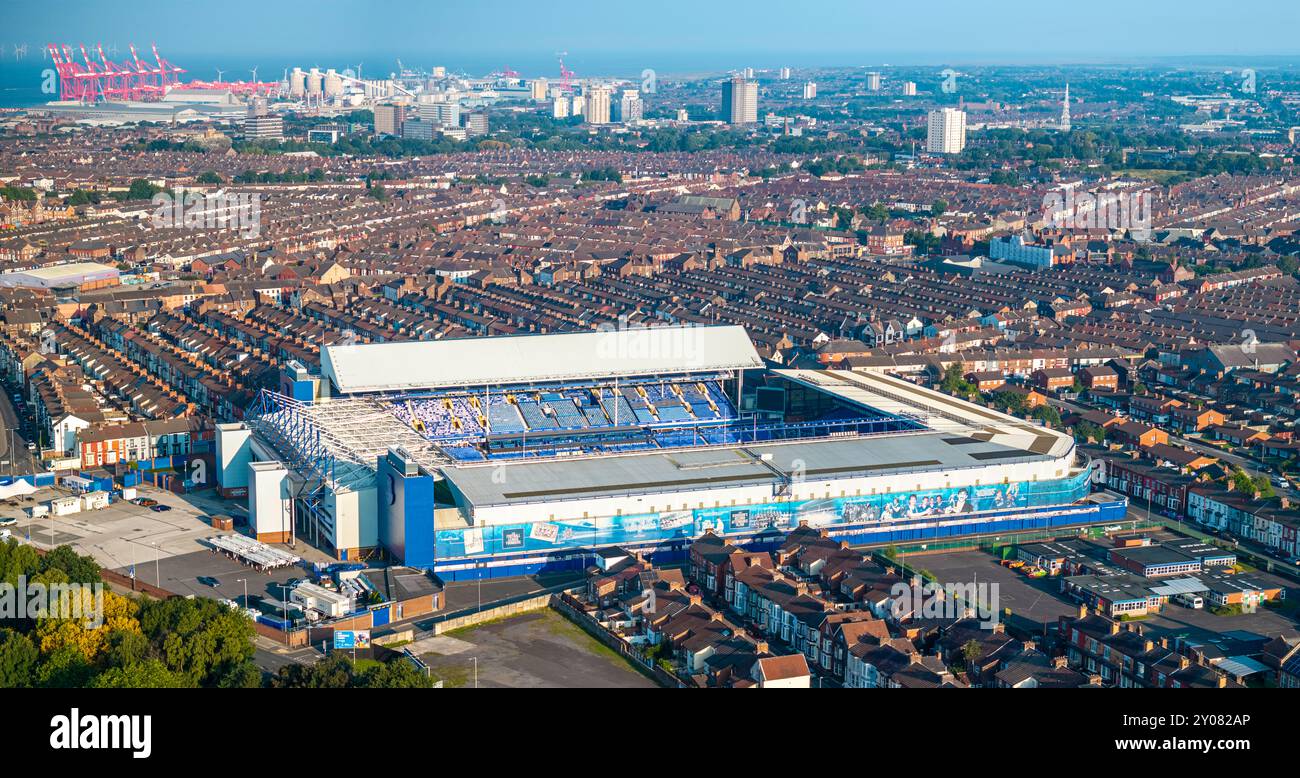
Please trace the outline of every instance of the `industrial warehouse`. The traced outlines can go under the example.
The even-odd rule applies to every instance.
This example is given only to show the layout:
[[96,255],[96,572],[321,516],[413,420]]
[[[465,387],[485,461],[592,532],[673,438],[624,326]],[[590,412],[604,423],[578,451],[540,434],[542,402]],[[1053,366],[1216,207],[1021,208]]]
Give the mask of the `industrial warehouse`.
[[1092,467],[1077,458],[1072,436],[938,393],[884,373],[767,369],[740,326],[616,329],[582,333],[327,346],[320,376],[290,362],[279,392],[264,391],[244,422],[218,426],[218,482],[226,496],[247,496],[252,530],[265,543],[301,538],[346,560],[379,556],[453,580],[473,574],[499,576],[584,567],[596,548],[620,544],[670,559],[682,556],[686,542],[708,530],[746,543],[805,524],[854,543],[909,541],[1114,520],[1126,506],[1090,501]]

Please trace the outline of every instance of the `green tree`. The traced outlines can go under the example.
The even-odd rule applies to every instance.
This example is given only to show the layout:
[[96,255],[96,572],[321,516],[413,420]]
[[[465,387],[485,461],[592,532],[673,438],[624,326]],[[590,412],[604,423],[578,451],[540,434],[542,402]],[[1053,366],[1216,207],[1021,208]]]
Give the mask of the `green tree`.
[[149,638],[155,653],[169,670],[185,675],[190,681],[203,686],[213,685],[233,668],[250,661],[253,655],[253,626],[245,615],[214,600],[203,598],[190,599],[174,598],[162,601],[148,601],[142,604],[139,619],[143,633]]
[[96,676],[96,669],[81,650],[73,645],[63,645],[44,658],[38,668],[36,676],[38,685],[47,688],[86,688]]
[[41,571],[61,570],[70,582],[85,584],[101,583],[100,567],[93,557],[86,555],[79,555],[69,546],[63,545],[52,550],[41,560]]
[[131,183],[126,195],[126,199],[131,200],[149,200],[155,195],[162,191],[162,187],[155,185],[144,179],[135,179]]
[[172,672],[158,659],[148,659],[123,666],[110,667],[92,680],[91,688],[186,688],[194,685],[185,675]]
[[1106,434],[1105,429],[1095,424],[1088,422],[1080,422],[1075,428],[1074,432],[1076,439],[1086,442],[1091,441],[1098,443],[1104,443]]
[[954,362],[946,368],[940,387],[944,392],[961,397],[973,397],[977,392],[977,387],[971,382],[965,379],[962,373],[962,364]]
[[1025,396],[1013,391],[996,391],[992,393],[990,398],[996,406],[1003,408],[1008,412],[1015,415],[1022,415],[1026,410],[1026,400]]
[[357,685],[366,688],[429,688],[433,685],[431,679],[417,669],[409,662],[403,659],[392,661],[367,668],[358,680]]
[[0,581],[16,586],[20,577],[30,577],[41,571],[41,558],[32,546],[19,543],[15,538],[0,544]]
[[1051,427],[1059,427],[1062,422],[1059,411],[1054,407],[1050,405],[1040,405],[1031,411],[1031,417],[1038,420],[1042,421],[1047,425]]
[[1259,492],[1260,499],[1270,499],[1276,496],[1275,490],[1267,477],[1262,475],[1255,477],[1250,476],[1246,471],[1240,468],[1236,468],[1231,475],[1232,484],[1234,489],[1244,494],[1252,494]]
[[256,688],[261,686],[263,680],[261,671],[252,661],[248,661],[232,667],[223,673],[216,683],[216,688]]
[[31,686],[40,654],[35,645],[28,636],[12,629],[0,629],[0,688],[25,688]]
[[270,679],[269,688],[312,688],[339,689],[352,687],[354,681],[353,666],[350,660],[341,654],[332,654],[310,666],[300,665],[296,663],[284,666]]

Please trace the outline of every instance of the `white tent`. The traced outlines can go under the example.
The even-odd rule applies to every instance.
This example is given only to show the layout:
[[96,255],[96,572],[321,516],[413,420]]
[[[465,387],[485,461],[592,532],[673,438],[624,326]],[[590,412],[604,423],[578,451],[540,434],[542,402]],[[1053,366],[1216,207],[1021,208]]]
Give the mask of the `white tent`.
[[29,495],[37,491],[37,489],[24,479],[20,479],[10,484],[4,485],[0,485],[0,500],[10,499],[14,497],[19,497]]

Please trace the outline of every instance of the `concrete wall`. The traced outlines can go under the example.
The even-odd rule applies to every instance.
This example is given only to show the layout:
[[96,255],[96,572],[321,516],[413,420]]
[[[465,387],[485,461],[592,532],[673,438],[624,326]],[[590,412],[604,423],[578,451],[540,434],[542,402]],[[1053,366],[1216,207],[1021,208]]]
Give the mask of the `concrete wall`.
[[448,619],[434,624],[432,630],[435,635],[497,619],[534,611],[549,607],[553,597],[558,596],[548,593],[516,602],[489,608]]
[[[377,488],[373,485],[357,490],[333,490],[326,494],[323,507],[334,519],[334,537],[331,544],[338,550],[354,550],[379,546],[377,500]],[[347,557],[353,558],[350,552]]]
[[287,537],[291,530],[291,504],[287,468],[280,462],[252,462],[247,465],[248,475],[248,505],[250,525],[255,535],[262,540],[264,536],[273,542],[283,542],[277,538]]
[[248,465],[253,459],[251,440],[251,431],[246,425],[242,424],[218,424],[216,430],[216,482],[224,495],[238,489],[247,489],[249,484],[249,470]]

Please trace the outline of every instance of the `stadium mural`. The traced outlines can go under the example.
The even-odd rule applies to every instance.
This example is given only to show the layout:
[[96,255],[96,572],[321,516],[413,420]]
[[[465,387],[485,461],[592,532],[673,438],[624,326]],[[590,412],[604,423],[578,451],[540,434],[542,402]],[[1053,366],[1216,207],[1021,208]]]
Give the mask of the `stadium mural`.
[[1002,511],[1065,505],[1079,501],[1090,493],[1090,473],[1086,470],[1071,479],[957,487],[850,497],[766,503],[751,505],[503,525],[438,531],[435,540],[435,557],[441,559],[524,551],[540,551],[696,537],[709,530],[721,535],[748,535],[770,530],[787,531],[803,523],[817,527],[888,523],[921,520],[959,520],[965,516],[981,520]]

